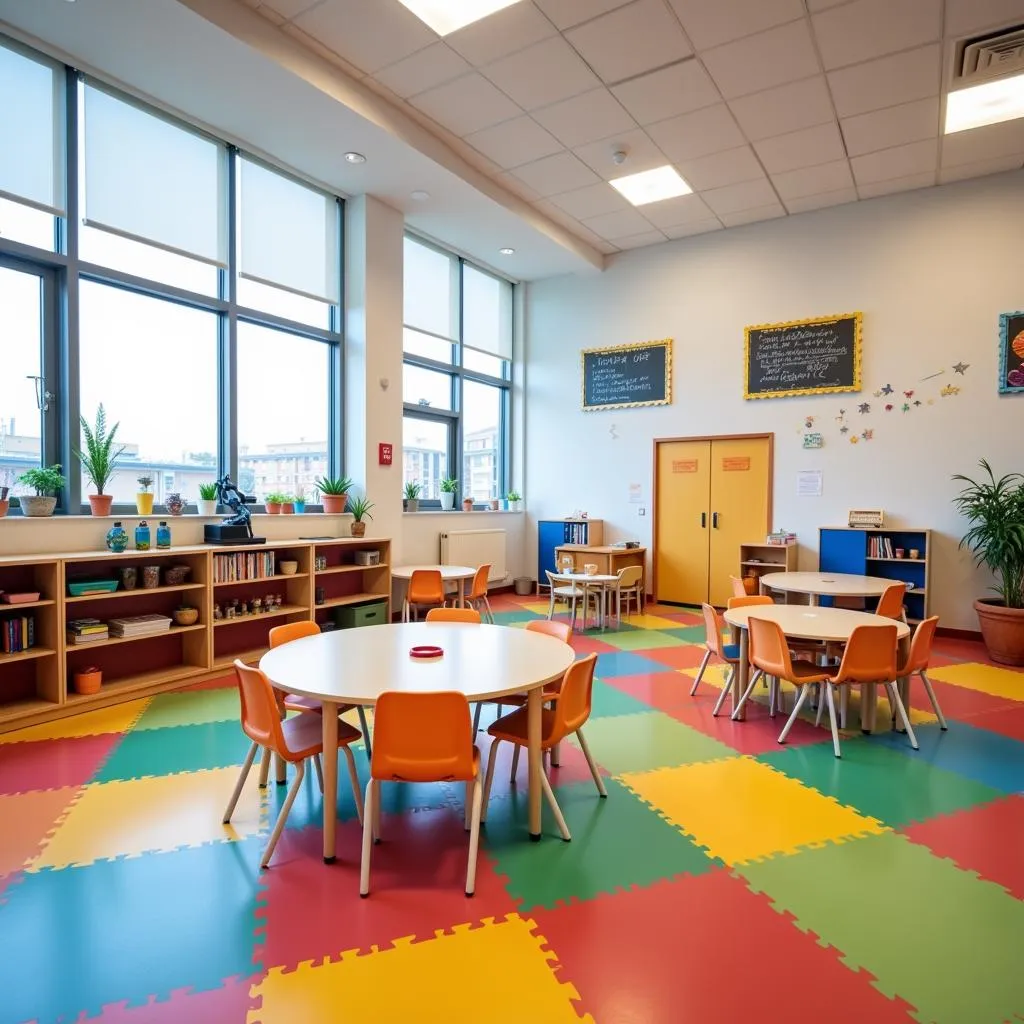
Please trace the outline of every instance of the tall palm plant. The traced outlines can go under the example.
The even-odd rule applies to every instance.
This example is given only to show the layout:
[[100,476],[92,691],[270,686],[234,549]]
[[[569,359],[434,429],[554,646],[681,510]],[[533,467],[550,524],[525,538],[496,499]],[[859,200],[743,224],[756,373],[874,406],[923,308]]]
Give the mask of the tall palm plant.
[[76,450],[76,454],[88,478],[96,487],[98,495],[104,495],[104,489],[112,476],[120,457],[126,449],[124,445],[114,448],[119,421],[108,431],[104,406],[101,402],[97,410],[95,424],[91,425],[80,415],[81,428],[85,443],[84,450]]

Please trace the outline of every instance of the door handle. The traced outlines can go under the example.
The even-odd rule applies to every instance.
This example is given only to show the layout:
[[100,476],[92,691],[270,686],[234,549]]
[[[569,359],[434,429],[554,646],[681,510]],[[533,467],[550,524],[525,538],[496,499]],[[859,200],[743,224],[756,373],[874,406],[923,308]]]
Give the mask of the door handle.
[[712,525],[714,529],[718,529],[718,522],[719,514],[717,511],[712,513]]
[[705,529],[707,525],[707,513],[702,511],[701,516],[701,525],[702,529]]

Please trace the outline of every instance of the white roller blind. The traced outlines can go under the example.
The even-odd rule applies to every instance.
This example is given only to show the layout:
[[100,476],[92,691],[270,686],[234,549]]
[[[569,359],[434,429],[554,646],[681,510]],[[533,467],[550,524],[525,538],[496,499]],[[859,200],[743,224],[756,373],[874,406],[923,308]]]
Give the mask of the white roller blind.
[[463,339],[466,346],[505,359],[512,359],[512,284],[477,269],[464,263],[463,274]]
[[455,340],[458,336],[457,288],[458,284],[457,261],[449,254],[423,244],[407,235],[404,239],[404,324],[415,329]]
[[341,301],[337,204],[333,197],[301,184],[244,157],[240,162],[240,275],[251,280],[283,288],[301,295],[334,303]]
[[84,134],[85,166],[85,224],[224,267],[227,263],[226,147],[88,84],[85,89]]
[[64,213],[64,121],[61,94],[63,77],[62,70],[52,65],[35,60],[0,44],[0,195],[60,215]]

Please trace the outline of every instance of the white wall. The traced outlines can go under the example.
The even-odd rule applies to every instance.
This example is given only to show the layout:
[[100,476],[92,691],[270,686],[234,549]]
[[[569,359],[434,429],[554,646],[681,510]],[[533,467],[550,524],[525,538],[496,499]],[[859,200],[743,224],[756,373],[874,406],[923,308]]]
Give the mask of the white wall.
[[[635,537],[650,546],[653,438],[766,431],[775,433],[774,525],[798,532],[801,568],[817,567],[817,526],[844,525],[849,507],[884,507],[887,524],[933,528],[931,608],[947,627],[977,629],[972,603],[990,583],[956,547],[963,527],[951,504],[954,472],[972,474],[985,456],[999,473],[1023,468],[1024,397],[996,393],[998,315],[1024,307],[1020,225],[1024,224],[1024,174],[1017,172],[795,216],[623,254],[600,277],[551,279],[527,286],[526,487],[531,519],[563,515],[577,507],[606,522],[606,540]],[[864,313],[862,393],[743,401],[743,326],[856,311]],[[674,337],[674,391],[670,406],[581,413],[579,349]],[[821,498],[797,498],[797,470],[820,468],[825,476]],[[801,449],[802,425],[809,414],[826,441],[819,452]],[[874,440],[851,445],[834,420],[842,408],[853,432],[873,427]],[[896,390],[897,407],[887,414],[873,392],[888,383]],[[900,411],[903,391],[912,389],[925,404],[905,414]],[[643,484],[645,506],[628,504],[629,483]],[[939,397],[943,383],[961,387],[957,396]],[[971,365],[963,376],[953,374],[951,365],[961,360]],[[858,415],[858,403],[871,402],[871,414]]]

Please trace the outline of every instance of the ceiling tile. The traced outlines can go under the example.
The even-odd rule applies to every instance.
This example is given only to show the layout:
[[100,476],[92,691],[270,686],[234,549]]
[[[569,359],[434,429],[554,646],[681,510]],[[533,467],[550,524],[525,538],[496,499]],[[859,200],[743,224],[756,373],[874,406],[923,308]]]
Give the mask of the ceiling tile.
[[758,180],[740,183],[712,190],[702,194],[702,197],[716,214],[720,216],[771,204],[778,199],[767,179],[762,178]]
[[549,20],[530,2],[519,2],[511,5],[446,36],[444,41],[473,65],[481,66],[525,48],[555,34],[556,30]]
[[495,176],[495,180],[521,198],[531,203],[538,201],[540,197],[536,190],[518,178],[511,172],[503,172]]
[[474,72],[415,96],[410,101],[414,106],[457,135],[463,136],[517,116],[521,111],[507,96],[479,74]]
[[322,2],[322,0],[264,0],[264,2],[255,4],[255,6],[270,9],[286,19],[290,19]]
[[679,163],[679,171],[690,186],[696,191],[700,191],[752,180],[763,177],[763,171],[756,157],[750,147],[745,145],[737,148],[714,154],[696,160]]
[[714,214],[699,196],[694,193],[649,204],[644,207],[644,216],[657,227],[662,229],[686,223],[691,223],[714,218]]
[[1024,150],[1024,118],[942,136],[941,164],[946,167],[1012,155]]
[[567,32],[566,38],[606,84],[611,84],[677,61],[690,55],[692,50],[677,22],[661,0],[637,0],[628,6],[608,13]]
[[746,137],[752,141],[783,134],[834,120],[834,113],[826,79],[821,74],[810,78],[732,100],[729,106]]
[[1008,171],[1019,170],[1024,164],[1024,148],[1017,155],[976,162],[940,169],[939,178],[940,183],[946,183]]
[[781,203],[775,202],[766,205],[730,213],[722,214],[721,221],[728,227],[735,227],[785,216],[787,212]]
[[571,153],[561,153],[535,161],[517,168],[513,173],[543,197],[565,192],[600,182],[596,175]]
[[612,92],[639,123],[646,125],[705,107],[720,102],[720,95],[704,68],[697,60],[691,59],[654,71],[613,87]]
[[647,131],[653,140],[672,161],[679,161],[693,159],[741,145],[746,141],[725,104],[718,104],[647,126]]
[[552,21],[561,30],[569,28],[631,2],[631,0],[535,0],[536,4]]
[[727,100],[812,76],[821,72],[807,21],[801,20],[706,51],[701,56],[714,81]]
[[947,36],[955,37],[989,29],[994,29],[1024,23],[1024,0],[947,0],[946,6],[945,31]]
[[939,44],[931,44],[920,48],[829,73],[828,78],[837,112],[840,117],[847,117],[901,103],[937,96],[940,90],[941,54]]
[[483,74],[525,109],[529,110],[555,103],[599,86],[599,80],[574,51],[559,35],[534,45],[488,65],[482,69]]
[[534,112],[533,117],[567,147],[579,147],[609,137],[610,133],[629,131],[636,127],[635,122],[608,90],[602,87]]
[[858,186],[858,194],[862,200],[895,193],[929,187],[935,184],[936,176],[935,170],[886,180]]
[[769,174],[775,174],[823,163],[844,159],[846,155],[838,126],[833,122],[759,141],[754,144],[757,153]]
[[849,2],[849,0],[807,0],[807,4],[809,9],[812,13],[820,10],[824,10],[838,5],[844,3]]
[[630,204],[612,186],[602,183],[551,196],[549,202],[574,218],[583,219],[630,208]]
[[465,141],[503,168],[512,168],[559,152],[564,148],[553,136],[529,117],[524,115],[466,136]]
[[785,200],[785,205],[791,214],[796,214],[857,201],[858,197],[856,189],[852,186],[834,191]]
[[724,227],[718,219],[713,218],[693,223],[671,226],[664,229],[664,233],[671,239],[678,239],[720,230]]
[[853,187],[853,178],[848,162],[843,159],[827,163],[772,175],[772,181],[779,195],[788,204],[791,199]]
[[640,234],[630,236],[623,238],[615,238],[615,244],[622,250],[629,250],[662,243],[668,240],[662,232],[649,230]]
[[296,17],[295,23],[323,44],[366,73],[371,74],[408,56],[416,51],[438,41],[438,36],[400,3],[355,4],[342,0],[328,0]]
[[679,16],[686,33],[700,51],[801,18],[805,13],[802,0],[715,0],[714,4],[707,0],[668,0]]
[[901,177],[924,174],[930,172],[934,175],[936,165],[937,141],[929,140],[909,144],[852,158],[851,163],[857,185],[862,186]]
[[910,142],[936,137],[939,133],[939,98],[935,97],[870,112],[846,119],[841,124],[848,155],[853,156]]
[[[337,67],[341,68],[345,73],[357,80],[373,81],[365,73],[302,29],[293,21],[283,23],[278,27],[286,34],[297,40],[310,51]],[[390,97],[395,95],[388,90]]]
[[373,77],[399,96],[406,98],[451,80],[471,70],[466,61],[442,42],[438,42],[421,50],[406,58],[377,72]]
[[[642,129],[636,129],[584,146],[576,148],[572,151],[599,175],[606,180],[640,172],[662,166],[669,162],[666,157]],[[624,163],[616,164],[611,155],[620,147],[627,153]]]
[[642,233],[652,231],[652,226],[634,207],[624,210],[618,211],[584,219],[583,224],[601,236],[613,241]]
[[861,62],[937,40],[941,37],[942,0],[859,0],[813,15],[812,21],[825,69],[832,69]]

